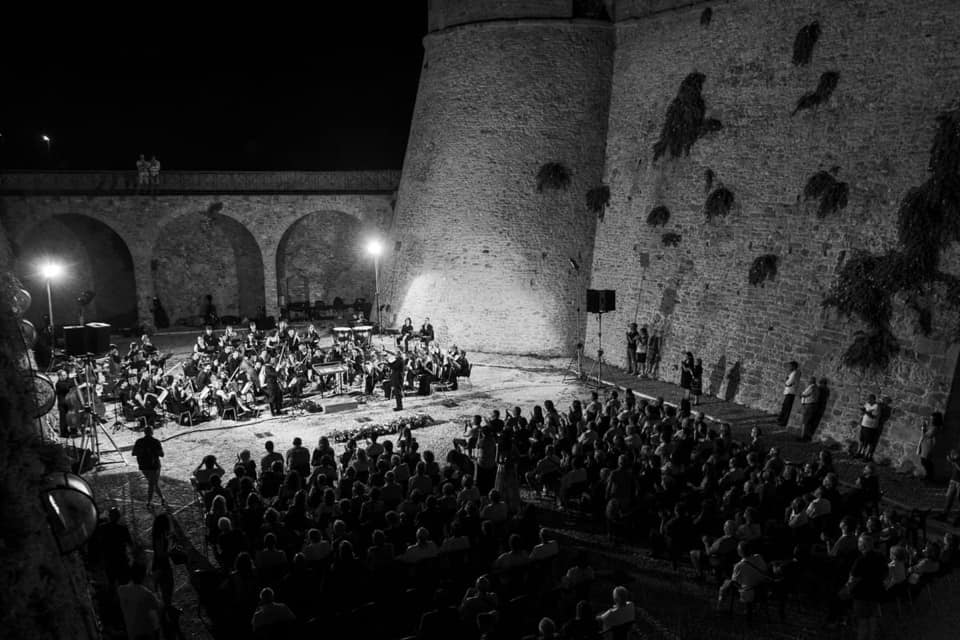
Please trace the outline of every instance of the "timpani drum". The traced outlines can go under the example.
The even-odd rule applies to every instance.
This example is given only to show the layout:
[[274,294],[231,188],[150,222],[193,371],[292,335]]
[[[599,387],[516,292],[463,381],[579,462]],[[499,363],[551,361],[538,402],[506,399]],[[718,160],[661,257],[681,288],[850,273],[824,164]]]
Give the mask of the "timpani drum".
[[353,327],[353,332],[354,340],[359,343],[365,345],[369,344],[373,331],[373,326],[365,325],[360,326]]
[[333,327],[332,331],[333,331],[335,342],[348,342],[352,340],[352,329],[349,327]]

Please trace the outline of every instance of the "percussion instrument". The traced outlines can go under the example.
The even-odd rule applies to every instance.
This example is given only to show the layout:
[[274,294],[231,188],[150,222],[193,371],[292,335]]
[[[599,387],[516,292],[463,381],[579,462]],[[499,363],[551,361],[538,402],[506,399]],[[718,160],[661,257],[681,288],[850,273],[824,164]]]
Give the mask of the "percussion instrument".
[[362,344],[369,344],[373,331],[373,326],[365,325],[357,326],[352,329],[354,340]]
[[340,327],[333,327],[332,331],[333,330],[335,341],[342,342],[350,342],[353,338],[353,332],[352,328],[348,327]]

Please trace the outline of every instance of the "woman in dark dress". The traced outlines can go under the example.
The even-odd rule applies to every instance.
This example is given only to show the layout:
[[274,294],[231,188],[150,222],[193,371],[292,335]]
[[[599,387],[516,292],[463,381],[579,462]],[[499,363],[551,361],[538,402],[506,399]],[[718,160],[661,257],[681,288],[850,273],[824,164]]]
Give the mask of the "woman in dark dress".
[[695,364],[692,353],[687,351],[684,359],[681,363],[680,382],[680,387],[684,390],[683,397],[688,398],[690,397],[693,377],[693,371]]
[[697,358],[692,370],[691,393],[693,397],[693,405],[699,405],[700,397],[703,392],[703,370],[702,359]]

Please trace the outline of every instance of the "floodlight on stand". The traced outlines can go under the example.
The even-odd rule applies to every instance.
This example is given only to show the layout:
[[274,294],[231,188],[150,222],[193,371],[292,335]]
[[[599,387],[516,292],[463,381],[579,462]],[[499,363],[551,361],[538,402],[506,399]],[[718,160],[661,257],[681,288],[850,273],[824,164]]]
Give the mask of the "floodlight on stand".
[[377,257],[381,255],[383,251],[383,245],[380,241],[376,239],[371,239],[367,244],[366,251],[371,255]]

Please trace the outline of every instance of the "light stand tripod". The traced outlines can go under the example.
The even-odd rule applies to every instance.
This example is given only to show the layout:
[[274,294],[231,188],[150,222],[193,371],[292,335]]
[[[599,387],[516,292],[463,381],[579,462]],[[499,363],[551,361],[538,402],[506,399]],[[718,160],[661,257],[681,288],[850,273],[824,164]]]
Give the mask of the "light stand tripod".
[[596,370],[595,385],[598,389],[605,386],[602,380],[602,372],[604,360],[604,352],[602,346],[602,318],[604,311],[597,312],[598,320],[598,345],[597,358],[587,375],[587,380],[594,380],[594,373]]
[[78,471],[82,473],[89,451],[96,461],[95,466],[99,469],[108,464],[102,461],[101,451],[98,430],[107,438],[114,450],[120,457],[122,464],[127,465],[127,461],[113,439],[103,426],[107,422],[94,412],[94,404],[97,399],[96,395],[96,374],[93,364],[93,354],[87,354],[83,359],[83,365],[86,390],[78,386],[78,393],[83,407],[81,411],[83,418],[81,430],[80,457],[78,463]]

